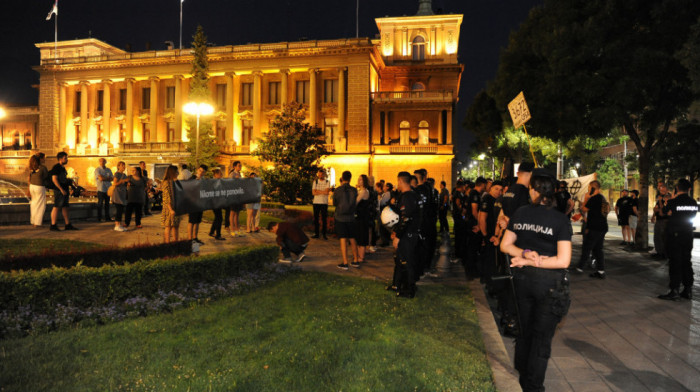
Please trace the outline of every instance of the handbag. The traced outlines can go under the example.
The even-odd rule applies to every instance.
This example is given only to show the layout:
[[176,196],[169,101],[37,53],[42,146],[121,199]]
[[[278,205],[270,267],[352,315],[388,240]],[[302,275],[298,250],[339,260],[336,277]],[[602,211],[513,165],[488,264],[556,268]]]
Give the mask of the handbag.
[[107,194],[109,197],[113,197],[114,191],[115,193],[116,186],[117,185],[113,184],[108,188],[107,193]]

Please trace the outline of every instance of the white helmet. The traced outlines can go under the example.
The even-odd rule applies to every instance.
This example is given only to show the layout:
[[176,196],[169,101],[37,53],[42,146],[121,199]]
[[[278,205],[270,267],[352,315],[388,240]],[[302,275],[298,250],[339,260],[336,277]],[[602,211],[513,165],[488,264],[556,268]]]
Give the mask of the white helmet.
[[387,228],[391,228],[396,224],[398,223],[400,218],[398,214],[397,214],[388,206],[382,210],[381,215],[381,220],[382,224],[386,226]]

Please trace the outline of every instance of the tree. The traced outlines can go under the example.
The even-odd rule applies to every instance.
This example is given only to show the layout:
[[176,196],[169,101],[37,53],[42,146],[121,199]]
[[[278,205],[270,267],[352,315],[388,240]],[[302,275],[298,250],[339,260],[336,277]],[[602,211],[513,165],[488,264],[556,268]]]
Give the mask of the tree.
[[671,132],[663,141],[655,151],[654,156],[652,170],[653,175],[657,178],[668,178],[675,180],[682,178],[688,178],[693,183],[700,178],[700,124],[696,123],[689,123],[678,128],[676,132]]
[[[196,123],[196,116],[189,116],[186,123],[188,128],[187,134],[189,140],[186,145],[187,151],[191,153],[187,163],[191,167],[204,164],[210,167],[214,167],[218,165],[217,160],[219,153],[219,148],[215,141],[211,122],[200,118],[199,133],[199,144],[197,150]],[[191,73],[192,77],[190,82],[189,97],[189,102],[206,103],[212,104],[211,92],[208,86],[209,78],[208,72],[209,68],[208,61],[207,38],[204,34],[202,27],[198,26],[194,37],[193,47],[194,55]],[[194,154],[198,149],[198,155]]]
[[258,140],[258,148],[252,153],[262,161],[272,163],[273,167],[269,169],[261,169],[261,174],[265,188],[265,194],[274,200],[292,204],[298,201],[305,203],[311,201],[311,182],[320,167],[320,159],[329,154],[324,145],[325,142],[323,132],[306,122],[302,105],[293,102],[284,106],[281,114],[275,117],[265,138]]
[[651,159],[660,141],[667,137],[673,124],[686,113],[694,97],[682,49],[688,45],[691,27],[697,23],[700,12],[700,2],[693,0],[634,0],[620,1],[598,0],[545,0],[544,5],[534,9],[518,31],[511,34],[509,45],[502,54],[496,79],[489,89],[499,108],[505,108],[508,102],[523,89],[534,118],[527,125],[532,134],[565,141],[578,134],[595,138],[603,136],[615,127],[623,128],[638,149],[640,181],[639,220],[636,245],[640,250],[648,247],[648,190]]
[[601,188],[606,189],[620,189],[624,187],[624,175],[623,166],[615,158],[607,158],[604,162],[596,171],[598,175],[597,178],[601,185]]

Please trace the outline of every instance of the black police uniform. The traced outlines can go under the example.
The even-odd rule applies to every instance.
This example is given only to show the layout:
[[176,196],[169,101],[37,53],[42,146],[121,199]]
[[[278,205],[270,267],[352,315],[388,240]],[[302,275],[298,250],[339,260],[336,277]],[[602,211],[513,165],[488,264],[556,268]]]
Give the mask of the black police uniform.
[[[519,374],[520,385],[524,391],[542,391],[547,365],[551,352],[551,344],[557,325],[568,311],[570,303],[568,274],[566,269],[547,269],[527,266],[520,268],[513,268],[514,283],[520,315],[520,335],[516,338],[515,357],[515,367]],[[517,210],[509,222],[508,229],[517,236],[515,244],[518,248],[532,250],[543,256],[553,256],[557,254],[557,241],[571,241],[572,232],[566,216],[555,209],[539,205],[528,205]]]
[[501,202],[488,193],[483,196],[480,204],[479,211],[487,214],[486,221],[486,235],[483,239],[484,244],[480,254],[480,260],[482,275],[485,282],[490,285],[490,280],[497,268],[496,261],[496,246],[490,240],[495,234],[498,216],[501,208]]
[[470,191],[466,205],[467,211],[467,232],[468,238],[466,254],[466,266],[467,274],[473,276],[481,276],[481,269],[479,263],[479,252],[483,239],[481,233],[478,231],[474,233],[473,228],[478,225],[478,221],[477,217],[473,215],[472,205],[476,205],[478,210],[481,200],[480,192],[474,189]]
[[454,190],[452,194],[452,202],[453,206],[452,210],[455,242],[455,256],[463,260],[465,256],[466,244],[467,239],[466,236],[466,223],[463,211],[464,210],[465,200],[464,194],[458,190]]
[[[560,191],[555,193],[556,207],[559,211],[566,214],[566,211],[568,207],[568,202],[571,198],[571,194],[566,190],[562,190]],[[570,212],[569,214],[566,215],[570,215]]]
[[435,249],[435,244],[436,232],[433,236],[436,227],[432,216],[437,214],[437,209],[432,202],[432,188],[425,182],[416,187],[415,191],[420,198],[423,206],[422,213],[422,217],[420,229],[420,236],[422,240],[418,244],[418,250],[419,260],[416,266],[416,280],[418,280],[430,266]]
[[416,250],[419,239],[420,228],[422,223],[423,207],[422,201],[419,195],[415,191],[411,190],[401,193],[398,202],[400,219],[393,229],[396,236],[399,240],[395,258],[395,266],[393,280],[393,286],[396,287],[399,296],[412,297],[415,295],[415,273],[417,264],[419,261]]
[[682,296],[689,299],[692,295],[692,287],[694,280],[691,259],[691,253],[693,246],[693,227],[692,222],[698,210],[698,203],[685,193],[683,193],[668,201],[664,209],[664,213],[669,214],[670,212],[666,230],[666,237],[667,253],[669,260],[670,289],[677,291],[682,283],[684,287]]

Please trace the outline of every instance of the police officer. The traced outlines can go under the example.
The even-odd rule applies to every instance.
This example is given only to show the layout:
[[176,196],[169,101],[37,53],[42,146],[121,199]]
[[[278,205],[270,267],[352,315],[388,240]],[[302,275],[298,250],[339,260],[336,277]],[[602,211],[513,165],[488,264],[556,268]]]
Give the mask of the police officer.
[[468,219],[467,224],[469,231],[469,239],[467,245],[467,259],[468,275],[475,277],[482,276],[482,266],[479,261],[479,251],[481,247],[483,238],[480,231],[478,222],[479,208],[481,201],[481,196],[485,189],[487,181],[482,177],[477,178],[473,188],[468,195]]
[[480,232],[483,239],[483,245],[480,253],[482,269],[482,275],[488,287],[490,285],[490,280],[496,269],[496,248],[499,244],[500,239],[496,234],[497,224],[497,220],[501,207],[500,200],[503,184],[499,180],[491,183],[489,190],[482,198],[479,209],[478,218]]
[[420,260],[417,266],[416,275],[416,279],[420,278],[426,270],[429,270],[435,250],[435,244],[437,236],[436,228],[437,212],[437,205],[434,199],[432,189],[427,181],[427,169],[418,169],[413,172],[418,182],[418,186],[414,190],[420,197],[423,204],[423,214],[420,235],[423,240],[419,242],[418,249]]
[[397,188],[401,193],[398,200],[399,214],[399,222],[394,226],[391,237],[393,245],[396,250],[393,284],[387,288],[397,291],[397,297],[414,298],[416,289],[415,280],[416,265],[419,261],[416,253],[423,213],[423,205],[420,197],[410,186],[410,173],[404,171],[398,174]]
[[[669,259],[670,290],[667,294],[659,295],[658,298],[666,300],[677,300],[681,298],[692,299],[693,273],[691,259],[691,252],[693,245],[693,227],[692,222],[698,210],[698,203],[687,194],[691,186],[689,180],[681,179],[677,183],[674,195],[666,204],[663,209],[665,214],[669,217],[666,230],[666,249]],[[679,293],[680,283],[685,287],[683,291]]]
[[519,381],[523,391],[543,391],[545,374],[551,351],[551,344],[557,325],[568,311],[570,303],[567,270],[571,260],[571,239],[572,233],[566,216],[554,207],[555,179],[542,169],[535,169],[531,177],[529,193],[532,203],[517,210],[510,219],[501,246],[502,251],[511,256],[511,265],[520,316],[520,335],[516,338],[515,355],[515,367],[519,374]]
[[455,257],[463,260],[464,258],[466,239],[466,223],[463,218],[464,200],[464,193],[463,193],[465,185],[462,180],[458,180],[455,188],[452,193],[452,204],[453,226],[455,241]]

